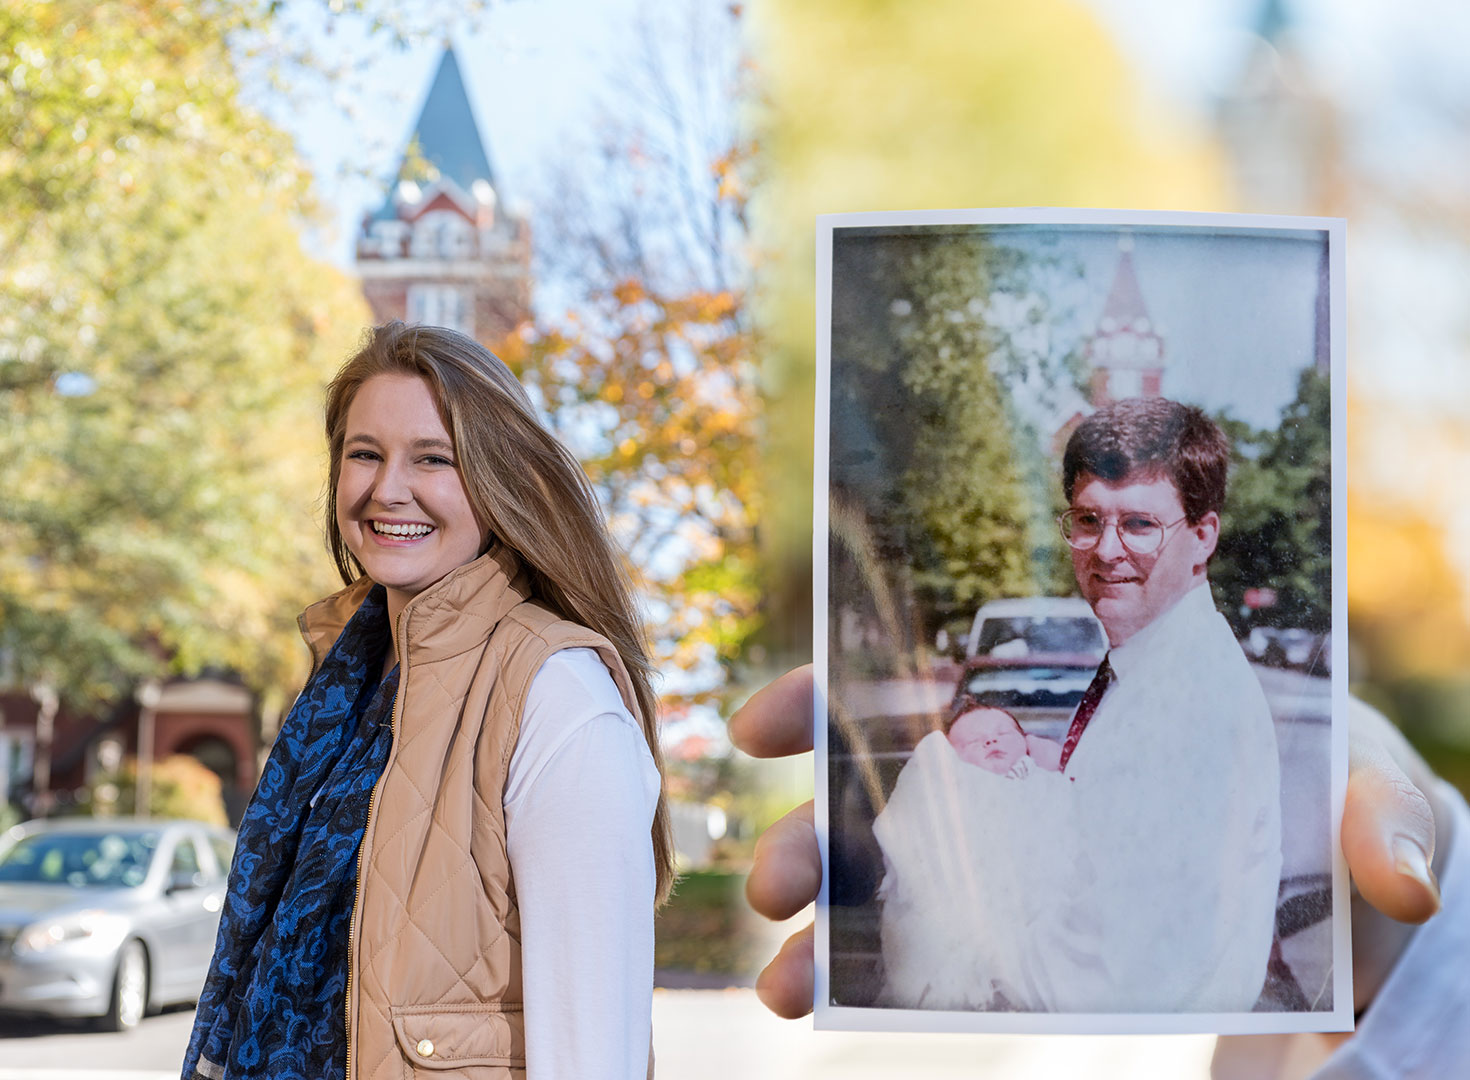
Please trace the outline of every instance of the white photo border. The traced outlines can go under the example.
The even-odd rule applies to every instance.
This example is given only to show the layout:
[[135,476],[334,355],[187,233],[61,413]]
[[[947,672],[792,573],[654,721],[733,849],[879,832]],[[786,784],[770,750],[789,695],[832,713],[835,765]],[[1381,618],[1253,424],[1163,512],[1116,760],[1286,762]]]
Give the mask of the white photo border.
[[[1345,219],[1275,215],[1032,207],[830,214],[816,217],[816,339],[813,531],[813,622],[815,826],[824,871],[815,914],[814,1027],[831,1030],[926,1032],[1101,1034],[1194,1033],[1240,1034],[1353,1031],[1349,878],[1339,839],[1347,776],[1347,641],[1345,434]],[[830,876],[827,691],[829,651],[828,626],[829,478],[833,236],[838,228],[894,226],[1005,225],[1028,225],[1196,228],[1203,230],[1321,232],[1328,245],[1330,324],[1332,566],[1331,705],[1331,801],[1333,1004],[1331,1011],[1239,1013],[1059,1013],[971,1012],[862,1007],[832,1004],[831,993],[829,888]]]

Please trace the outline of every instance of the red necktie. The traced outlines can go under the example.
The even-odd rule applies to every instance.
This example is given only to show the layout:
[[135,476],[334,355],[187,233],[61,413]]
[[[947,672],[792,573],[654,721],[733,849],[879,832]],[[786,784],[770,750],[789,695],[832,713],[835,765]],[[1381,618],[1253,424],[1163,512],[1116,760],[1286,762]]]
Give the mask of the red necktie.
[[1084,730],[1095,712],[1113,676],[1112,670],[1107,657],[1105,656],[1093,679],[1085,691],[1074,716],[1063,745],[1060,760],[1060,768],[1063,772]]

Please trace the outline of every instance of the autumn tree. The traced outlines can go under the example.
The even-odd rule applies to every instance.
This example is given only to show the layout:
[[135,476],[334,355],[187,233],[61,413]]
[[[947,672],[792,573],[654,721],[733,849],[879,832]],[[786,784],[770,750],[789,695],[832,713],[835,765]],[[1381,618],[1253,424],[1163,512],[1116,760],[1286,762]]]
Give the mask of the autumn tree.
[[832,539],[831,605],[851,612],[868,608],[875,588],[908,597],[915,610],[903,618],[903,638],[889,644],[906,651],[944,624],[994,598],[1066,592],[1072,584],[1053,521],[1055,483],[1048,440],[1013,389],[1016,385],[1048,383],[1076,390],[1078,358],[1033,349],[993,310],[1026,296],[1034,306],[1029,318],[1045,319],[1046,303],[1031,287],[1039,259],[973,230],[840,230],[834,241],[833,274],[830,478],[834,496],[860,515],[878,564],[874,573],[845,573],[848,520]]
[[564,299],[564,310],[537,322],[505,346],[506,357],[540,396],[552,427],[576,449],[604,501],[612,528],[645,583],[656,654],[666,664],[689,673],[666,697],[703,698],[716,692],[755,626],[758,603],[754,533],[759,506],[754,467],[760,412],[750,298],[752,257],[745,213],[754,147],[740,134],[737,105],[747,92],[748,66],[740,49],[738,9],[688,4],[666,24],[644,23],[640,57],[607,110],[596,152],[599,168],[560,176],[548,210],[537,222],[541,292]]
[[201,7],[172,0],[55,1],[8,5],[0,13],[0,115],[8,137],[0,152],[0,481],[8,493],[0,512],[0,642],[20,683],[50,683],[77,708],[97,708],[122,697],[138,679],[209,666],[236,670],[257,690],[279,690],[300,674],[300,647],[290,630],[293,611],[330,581],[313,513],[321,479],[319,407],[322,384],[368,318],[351,282],[302,253],[296,225],[310,209],[306,177],[287,138],[239,102],[230,35],[257,30],[263,8],[227,0]]
[[[1327,375],[1309,367],[1300,374],[1296,397],[1283,411],[1279,428],[1258,432],[1225,417],[1222,421],[1233,438],[1234,458],[1220,535],[1210,575],[1217,604],[1242,634],[1254,625],[1300,627],[1321,633],[1331,628],[1332,570],[1331,429],[1330,389]],[[1247,590],[1264,587],[1274,590],[1274,602],[1245,617]]]
[[[151,765],[148,789],[148,816],[157,819],[186,819],[226,827],[229,823],[223,799],[220,778],[195,757],[176,753]],[[131,813],[136,806],[138,777],[137,760],[129,757],[115,772],[100,772],[90,780],[77,809],[96,816],[108,816]]]

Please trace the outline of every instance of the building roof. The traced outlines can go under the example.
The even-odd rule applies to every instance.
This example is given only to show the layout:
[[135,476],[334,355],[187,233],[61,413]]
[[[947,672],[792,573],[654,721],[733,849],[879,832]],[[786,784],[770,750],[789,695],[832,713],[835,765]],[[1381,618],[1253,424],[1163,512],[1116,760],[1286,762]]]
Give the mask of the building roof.
[[464,193],[471,194],[477,181],[485,181],[493,190],[497,187],[487,151],[469,99],[454,48],[446,44],[437,70],[392,183],[389,187],[382,205],[373,216],[374,220],[396,219],[395,194],[398,181],[408,179],[424,185],[443,179],[451,181]]
[[1132,262],[1131,251],[1124,249],[1121,253],[1109,295],[1102,314],[1102,319],[1112,319],[1115,327],[1128,327],[1140,318],[1146,319],[1148,314]]
[[[1109,293],[1095,330],[1085,343],[1084,354],[1094,369],[1160,372],[1164,365],[1164,340],[1150,318],[1136,274],[1132,257],[1133,239],[1125,232],[1118,240],[1119,257]],[[1101,389],[1094,383],[1092,396],[1095,404],[1100,403],[1099,396],[1112,397],[1112,391],[1105,386]]]

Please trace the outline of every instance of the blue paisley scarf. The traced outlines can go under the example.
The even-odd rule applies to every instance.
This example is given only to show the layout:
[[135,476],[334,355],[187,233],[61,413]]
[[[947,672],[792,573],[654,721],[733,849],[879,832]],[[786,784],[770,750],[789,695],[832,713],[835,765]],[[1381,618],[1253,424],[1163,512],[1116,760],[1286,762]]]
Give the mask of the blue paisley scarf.
[[386,763],[391,743],[391,712],[398,683],[397,666],[380,684],[377,679],[389,641],[384,588],[374,585],[298,698],[278,735],[240,828],[213,960],[198,1007],[183,1070],[184,1080],[320,1080],[345,1076],[345,1002],[349,927],[356,888],[356,861],[372,791]]

